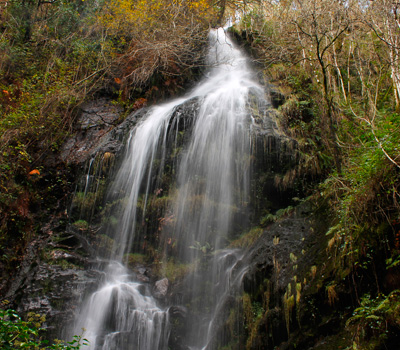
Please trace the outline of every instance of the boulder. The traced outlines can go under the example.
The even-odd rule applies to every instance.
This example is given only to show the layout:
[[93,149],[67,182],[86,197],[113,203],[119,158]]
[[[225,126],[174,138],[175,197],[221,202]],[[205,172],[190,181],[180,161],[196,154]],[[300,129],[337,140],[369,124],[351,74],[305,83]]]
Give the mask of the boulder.
[[158,298],[159,299],[163,298],[167,295],[169,284],[169,282],[167,278],[164,278],[154,283],[156,284],[154,286],[153,293],[154,297]]

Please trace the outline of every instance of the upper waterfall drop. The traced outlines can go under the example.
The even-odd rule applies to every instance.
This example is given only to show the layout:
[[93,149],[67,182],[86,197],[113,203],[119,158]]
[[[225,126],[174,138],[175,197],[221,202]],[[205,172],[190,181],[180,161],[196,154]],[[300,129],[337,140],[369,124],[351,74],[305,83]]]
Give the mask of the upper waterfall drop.
[[[183,338],[191,349],[212,349],[213,324],[221,307],[233,289],[238,288],[246,268],[240,264],[241,253],[235,250],[225,249],[233,232],[241,232],[247,223],[246,214],[249,202],[251,134],[251,111],[254,103],[264,103],[262,87],[253,79],[253,73],[248,67],[246,59],[221,28],[210,32],[210,49],[207,57],[210,68],[203,80],[185,96],[151,108],[131,131],[121,166],[108,193],[109,201],[112,205],[112,215],[117,218],[118,226],[108,226],[103,232],[113,239],[114,244],[107,258],[109,262],[104,270],[104,280],[97,290],[85,300],[76,323],[75,333],[79,333],[82,327],[86,329],[85,337],[90,340],[90,350],[167,350],[171,330],[167,302],[161,306],[153,296],[149,283],[139,282],[126,265],[130,253],[140,251],[151,239],[151,243],[158,244],[158,258],[166,263],[170,260],[191,266],[183,283],[188,292],[184,298],[189,306],[197,303],[205,309],[197,311],[202,317],[192,317]],[[169,192],[170,202],[164,209],[157,232],[150,232],[144,228],[146,208],[153,203],[150,198],[161,191]],[[193,100],[198,105],[188,119],[183,108]],[[176,164],[171,165],[168,156],[172,150],[180,153]],[[169,188],[164,189],[162,177],[168,167],[170,181]],[[161,225],[167,218],[170,225]]]
[[174,232],[180,245],[181,258],[190,260],[194,258],[193,251],[186,249],[195,241],[201,245],[210,244],[215,249],[223,248],[224,244],[221,240],[228,238],[235,212],[244,208],[248,202],[250,149],[251,143],[250,133],[249,94],[254,92],[262,96],[262,89],[252,78],[252,72],[247,66],[246,59],[225,34],[222,28],[210,33],[210,50],[207,63],[212,67],[205,80],[201,82],[192,94],[202,97],[202,102],[193,129],[192,137],[185,148],[177,174],[178,194],[174,210],[176,222]]

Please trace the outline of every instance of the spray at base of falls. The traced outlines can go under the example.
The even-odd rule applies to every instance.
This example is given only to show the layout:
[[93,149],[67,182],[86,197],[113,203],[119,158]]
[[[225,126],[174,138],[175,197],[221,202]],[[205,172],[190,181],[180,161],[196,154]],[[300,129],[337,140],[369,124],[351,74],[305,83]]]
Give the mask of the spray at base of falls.
[[151,297],[147,285],[131,281],[131,277],[125,267],[119,263],[113,262],[107,268],[106,275],[108,279],[99,290],[94,293],[84,308],[82,314],[85,315],[86,329],[85,337],[90,341],[91,348],[114,349],[124,349],[128,343],[130,349],[167,349],[168,329],[168,314],[157,306],[155,300]]
[[[191,273],[184,279],[188,294],[185,298],[192,301],[199,300],[203,308],[196,311],[198,316],[186,321],[193,323],[184,339],[190,349],[211,349],[215,328],[214,323],[226,298],[238,291],[247,268],[241,264],[241,252],[225,248],[233,231],[238,231],[235,215],[240,212],[243,218],[248,210],[249,196],[252,109],[254,104],[264,104],[263,90],[254,80],[245,58],[224,33],[223,28],[210,32],[210,48],[208,59],[211,68],[204,79],[186,96],[152,108],[138,123],[131,132],[123,161],[108,195],[114,202],[120,201],[122,208],[118,217],[119,226],[104,231],[114,242],[109,258],[110,262],[104,272],[104,280],[97,290],[83,303],[74,333],[79,333],[82,327],[86,329],[84,336],[90,341],[90,350],[130,349],[145,350],[167,350],[170,331],[168,305],[159,305],[152,295],[148,284],[135,281],[134,275],[124,266],[127,254],[135,250],[142,240],[139,225],[145,214],[137,208],[146,208],[151,193],[160,188],[162,175],[166,166],[166,151],[170,144],[177,144],[180,137],[179,128],[184,116],[177,112],[181,106],[194,99],[198,100],[199,108],[190,122],[190,135],[181,148],[179,161],[172,173],[176,175],[176,184],[169,189],[174,193],[174,201],[167,209],[171,224],[159,233],[158,243],[164,252],[164,262],[170,258],[192,265]],[[172,253],[167,248],[167,242],[177,243]],[[239,230],[246,226],[246,219]]]

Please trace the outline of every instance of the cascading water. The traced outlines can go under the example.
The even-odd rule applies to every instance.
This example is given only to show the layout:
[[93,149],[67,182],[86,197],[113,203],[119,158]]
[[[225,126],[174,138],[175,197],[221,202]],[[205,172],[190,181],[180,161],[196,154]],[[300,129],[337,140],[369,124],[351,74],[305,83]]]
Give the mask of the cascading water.
[[[169,222],[168,227],[161,227],[153,241],[160,245],[159,251],[164,263],[171,259],[190,266],[190,272],[184,280],[186,304],[202,310],[188,312],[196,316],[188,319],[192,324],[186,328],[185,342],[192,349],[211,349],[215,321],[226,298],[239,286],[247,268],[240,263],[241,251],[225,249],[233,232],[238,232],[246,226],[246,212],[249,200],[250,155],[251,143],[251,103],[263,103],[263,90],[252,78],[252,72],[247,66],[245,58],[226,36],[223,28],[210,32],[210,49],[208,58],[211,68],[206,76],[191,93],[186,96],[153,108],[141,119],[131,132],[126,149],[126,154],[108,195],[118,212],[118,226],[108,230],[107,235],[113,238],[114,243],[107,260],[103,281],[99,289],[90,295],[82,307],[74,333],[79,333],[82,327],[86,329],[84,336],[90,341],[90,349],[109,350],[113,349],[162,350],[167,349],[170,330],[168,307],[160,306],[152,295],[149,284],[139,282],[124,264],[128,255],[144,244],[142,223],[150,196],[156,191],[162,191],[162,176],[167,166],[168,152],[173,144],[180,152],[180,159],[170,172],[171,182],[176,184],[169,188],[170,203],[164,214],[164,220]],[[189,120],[182,113],[181,106],[195,100],[199,107]],[[180,124],[190,124],[183,142]]]

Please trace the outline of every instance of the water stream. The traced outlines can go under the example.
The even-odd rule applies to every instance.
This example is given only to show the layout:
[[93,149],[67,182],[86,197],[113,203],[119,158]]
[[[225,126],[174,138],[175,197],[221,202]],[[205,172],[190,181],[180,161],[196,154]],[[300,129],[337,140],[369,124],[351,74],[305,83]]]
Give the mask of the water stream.
[[[217,320],[227,299],[239,290],[246,267],[241,262],[242,252],[227,248],[233,233],[246,229],[249,203],[249,195],[252,110],[255,104],[264,103],[263,90],[254,79],[245,57],[226,36],[223,29],[211,30],[208,63],[211,67],[201,82],[185,96],[154,107],[138,122],[130,134],[122,164],[108,192],[109,201],[115,203],[118,225],[106,228],[106,234],[114,240],[109,255],[101,258],[109,261],[104,269],[104,278],[98,289],[84,301],[73,332],[79,334],[82,327],[86,329],[84,336],[90,341],[90,350],[167,350],[171,328],[168,302],[159,302],[153,295],[151,283],[141,282],[126,265],[128,254],[136,251],[144,242],[142,223],[145,217],[145,211],[153,194],[168,190],[169,202],[157,235],[158,249],[162,262],[175,261],[188,267],[189,272],[182,282],[182,288],[185,292],[184,301],[188,308],[186,334],[181,336],[188,349],[212,349]],[[172,185],[164,190],[162,177],[168,167]],[[172,149],[179,152],[177,164],[169,164],[168,154]],[[189,119],[185,113],[185,108],[193,101],[198,107]],[[147,231],[146,237],[156,233]]]

